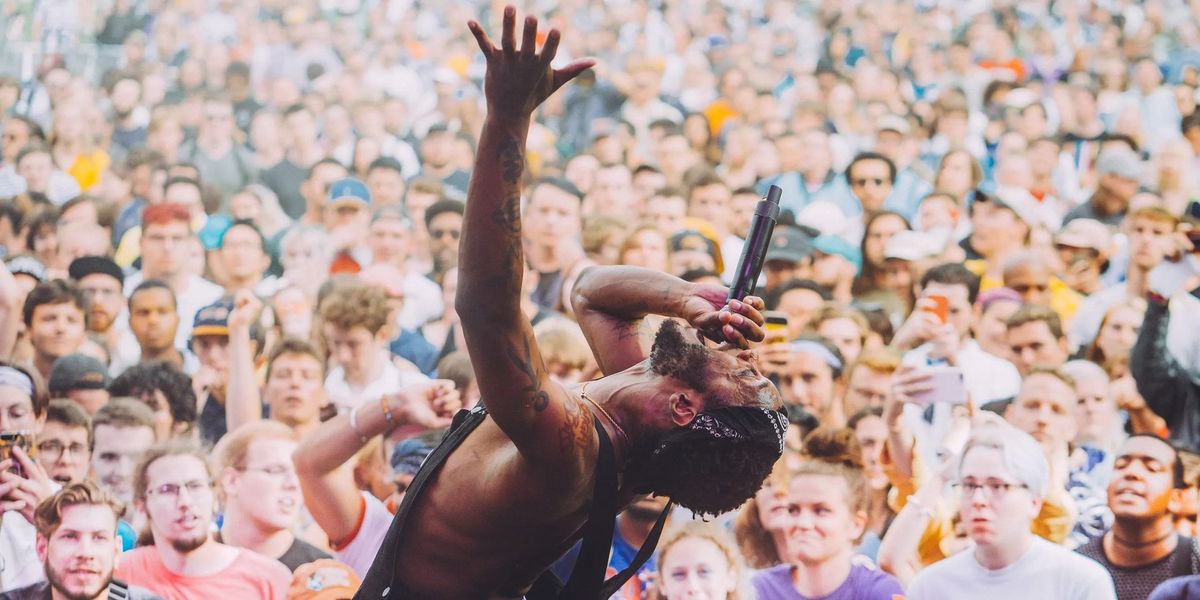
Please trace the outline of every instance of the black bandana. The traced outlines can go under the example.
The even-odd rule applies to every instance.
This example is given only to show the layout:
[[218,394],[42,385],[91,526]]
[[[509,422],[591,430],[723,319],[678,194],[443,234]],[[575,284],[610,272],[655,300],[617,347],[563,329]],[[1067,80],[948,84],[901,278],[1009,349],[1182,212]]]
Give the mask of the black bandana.
[[706,438],[736,440],[772,450],[776,459],[783,454],[788,421],[785,414],[779,411],[759,407],[739,406],[730,406],[703,411],[687,426],[668,433],[653,454],[659,454],[672,444]]

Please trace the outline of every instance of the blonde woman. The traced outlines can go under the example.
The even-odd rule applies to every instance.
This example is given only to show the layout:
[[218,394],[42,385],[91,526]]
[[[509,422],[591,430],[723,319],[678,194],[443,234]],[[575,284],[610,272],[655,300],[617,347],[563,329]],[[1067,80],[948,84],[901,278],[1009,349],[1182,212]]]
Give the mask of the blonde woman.
[[744,590],[745,570],[741,557],[729,534],[715,524],[691,521],[667,533],[659,549],[657,584],[649,597],[654,600],[741,600],[754,597]]

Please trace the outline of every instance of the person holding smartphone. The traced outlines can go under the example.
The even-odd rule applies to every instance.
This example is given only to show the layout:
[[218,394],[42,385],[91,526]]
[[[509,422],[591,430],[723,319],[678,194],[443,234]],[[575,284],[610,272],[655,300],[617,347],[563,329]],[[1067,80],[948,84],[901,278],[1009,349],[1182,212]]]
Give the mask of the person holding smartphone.
[[34,512],[38,504],[53,493],[52,484],[44,469],[31,458],[31,449],[45,419],[49,399],[40,377],[27,368],[0,360],[0,507],[3,511],[0,524],[0,592],[27,586],[46,579],[36,552],[36,531],[34,527]]

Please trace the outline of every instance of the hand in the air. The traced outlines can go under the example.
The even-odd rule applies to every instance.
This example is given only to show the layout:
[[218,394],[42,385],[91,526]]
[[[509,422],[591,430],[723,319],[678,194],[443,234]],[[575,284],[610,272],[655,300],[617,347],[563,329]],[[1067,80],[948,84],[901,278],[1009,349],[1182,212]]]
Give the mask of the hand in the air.
[[263,304],[252,291],[244,289],[238,291],[234,300],[234,309],[228,314],[227,323],[231,332],[248,332],[262,308]]
[[446,380],[433,380],[409,386],[388,398],[388,404],[395,413],[400,423],[434,429],[448,427],[451,423],[453,415],[461,408],[461,398],[452,381]]
[[470,21],[468,25],[487,61],[484,90],[489,112],[500,116],[526,118],[550,95],[569,81],[594,64],[591,60],[576,61],[561,69],[552,69],[551,64],[556,54],[560,39],[560,32],[555,28],[549,32],[540,53],[536,51],[538,24],[536,17],[529,16],[525,18],[520,47],[516,44],[516,8],[510,5],[503,10],[501,47],[497,48],[477,21]]
[[761,342],[765,337],[764,325],[765,319],[761,311],[765,309],[765,303],[761,298],[754,296],[746,296],[742,301],[734,300],[726,303],[728,292],[726,287],[715,285],[697,285],[692,296],[685,300],[683,314],[691,326],[698,330],[708,339],[719,342],[726,342],[739,348],[748,349],[751,342]]

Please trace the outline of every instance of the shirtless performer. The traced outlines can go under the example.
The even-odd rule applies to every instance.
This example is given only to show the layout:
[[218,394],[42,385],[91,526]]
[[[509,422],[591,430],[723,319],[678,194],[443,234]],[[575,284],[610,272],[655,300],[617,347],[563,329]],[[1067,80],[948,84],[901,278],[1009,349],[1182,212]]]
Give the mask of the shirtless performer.
[[[523,266],[520,216],[525,142],[533,110],[552,93],[592,64],[582,60],[557,70],[550,68],[561,36],[552,29],[540,53],[536,51],[537,19],[525,19],[522,40],[516,40],[516,10],[504,9],[501,45],[496,48],[477,22],[468,24],[487,60],[485,91],[488,109],[469,190],[461,247],[456,305],[483,401],[474,411],[460,413],[450,433],[415,477],[356,598],[464,600],[555,597],[583,600],[598,599],[616,513],[648,494],[663,496],[698,514],[716,514],[737,508],[757,491],[781,452],[786,424],[777,390],[760,371],[748,342],[763,340],[762,299],[751,297],[727,304],[725,287],[690,284],[666,274],[631,267],[593,268],[582,273],[573,291],[574,310],[606,377],[570,390],[552,382],[519,301]],[[585,541],[566,591],[547,594],[545,571],[581,538]],[[658,331],[648,358],[637,333],[642,319],[651,313],[685,320],[695,331],[682,329],[671,319]],[[696,342],[695,330],[722,346],[711,349]]]

